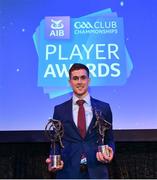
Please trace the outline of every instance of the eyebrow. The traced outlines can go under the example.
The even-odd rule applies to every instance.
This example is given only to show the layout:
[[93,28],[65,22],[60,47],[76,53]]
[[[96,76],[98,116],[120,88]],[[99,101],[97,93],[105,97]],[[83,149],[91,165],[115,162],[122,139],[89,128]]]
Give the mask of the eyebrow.
[[74,76],[71,78],[76,80],[80,78],[81,79],[85,79],[89,77],[87,75],[83,75],[81,76]]

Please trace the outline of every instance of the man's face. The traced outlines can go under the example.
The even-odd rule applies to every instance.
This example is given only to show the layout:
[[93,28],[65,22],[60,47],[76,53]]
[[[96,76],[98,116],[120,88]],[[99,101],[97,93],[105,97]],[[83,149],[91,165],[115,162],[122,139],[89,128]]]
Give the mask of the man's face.
[[86,70],[82,69],[78,70],[75,70],[71,72],[71,77],[69,81],[70,84],[73,90],[73,91],[77,97],[83,97],[87,94],[88,90],[88,87],[90,80],[87,74]]

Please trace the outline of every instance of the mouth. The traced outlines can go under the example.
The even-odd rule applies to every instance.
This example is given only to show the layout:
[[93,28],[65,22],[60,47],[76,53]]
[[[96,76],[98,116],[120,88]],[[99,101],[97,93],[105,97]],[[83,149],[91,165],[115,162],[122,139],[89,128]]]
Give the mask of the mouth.
[[85,87],[81,86],[78,86],[77,89],[79,90],[81,90]]

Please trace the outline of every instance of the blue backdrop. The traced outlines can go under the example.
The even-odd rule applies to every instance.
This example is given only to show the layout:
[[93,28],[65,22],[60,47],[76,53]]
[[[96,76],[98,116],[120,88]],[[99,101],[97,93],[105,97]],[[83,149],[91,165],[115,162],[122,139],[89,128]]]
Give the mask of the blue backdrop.
[[43,88],[38,86],[38,57],[32,36],[42,20],[47,16],[69,16],[75,18],[96,12],[104,9],[111,8],[113,12],[116,12],[118,16],[123,18],[124,28],[124,40],[133,64],[133,69],[126,83],[120,86],[112,85],[101,87],[91,87],[90,91],[92,96],[96,98],[110,103],[113,113],[114,122],[113,125],[114,129],[157,129],[157,64],[157,38],[156,34],[157,30],[157,13],[156,9],[157,5],[157,0],[142,1],[130,0],[131,1],[111,0],[88,0],[84,1],[78,0],[74,1],[54,0],[0,0],[0,130],[43,130],[49,117],[53,115],[53,107],[58,104],[70,98],[71,94],[69,93],[50,99],[48,94],[45,94]]

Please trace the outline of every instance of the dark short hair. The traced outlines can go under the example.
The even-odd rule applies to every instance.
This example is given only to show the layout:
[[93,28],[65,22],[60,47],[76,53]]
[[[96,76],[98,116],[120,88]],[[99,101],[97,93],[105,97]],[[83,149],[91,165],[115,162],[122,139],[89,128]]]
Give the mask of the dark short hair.
[[71,75],[72,71],[77,70],[83,69],[86,70],[88,76],[89,78],[89,70],[87,66],[83,64],[79,63],[75,63],[70,67],[69,72],[69,78],[71,78]]

